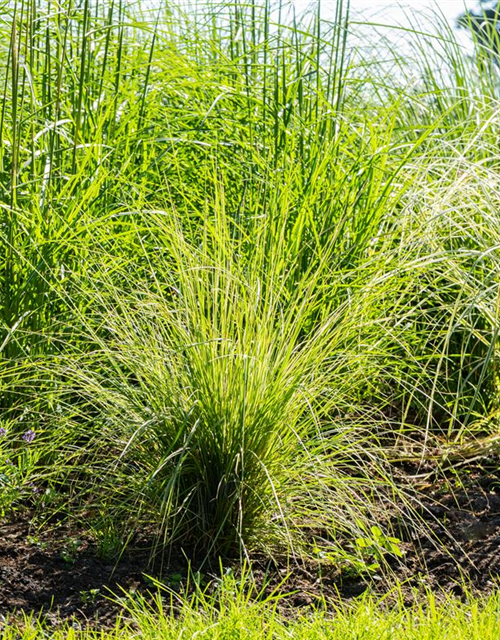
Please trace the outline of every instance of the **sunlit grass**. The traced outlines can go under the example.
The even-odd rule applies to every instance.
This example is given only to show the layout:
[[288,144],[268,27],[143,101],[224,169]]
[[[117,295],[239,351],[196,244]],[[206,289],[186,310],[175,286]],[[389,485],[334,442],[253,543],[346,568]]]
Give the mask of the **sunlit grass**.
[[320,607],[308,611],[283,613],[284,597],[272,596],[251,597],[252,591],[236,582],[233,578],[226,578],[213,596],[198,593],[188,599],[159,592],[155,604],[147,603],[141,598],[130,598],[123,611],[123,617],[114,630],[78,630],[75,625],[49,629],[43,621],[26,620],[22,625],[13,622],[4,624],[2,637],[6,640],[35,640],[49,636],[55,640],[80,638],[84,640],[126,640],[134,638],[175,640],[200,636],[217,640],[236,638],[252,640],[276,639],[349,640],[371,639],[394,640],[450,640],[454,638],[466,640],[497,640],[500,612],[499,596],[481,597],[470,596],[466,604],[451,596],[427,594],[421,596],[419,605],[405,605],[402,593],[381,600],[367,595],[350,604],[330,605],[327,612]]
[[182,540],[205,553],[285,546],[292,553],[310,553],[319,544],[327,547],[329,559],[357,555],[356,535],[388,521],[388,512],[405,504],[405,490],[394,485],[390,464],[409,443],[415,455],[493,437],[497,433],[499,272],[497,129],[499,124],[497,90],[492,67],[462,51],[451,30],[414,39],[420,61],[408,66],[405,57],[389,45],[392,68],[364,56],[353,47],[348,2],[339,2],[333,20],[322,20],[320,8],[298,20],[283,6],[235,3],[202,7],[192,15],[172,6],[143,12],[122,2],[20,2],[9,3],[0,22],[0,81],[4,98],[0,114],[0,365],[0,402],[9,438],[2,455],[23,465],[22,433],[34,430],[32,465],[21,476],[58,495],[58,507],[113,525],[121,542],[142,526],[150,527],[162,545]]

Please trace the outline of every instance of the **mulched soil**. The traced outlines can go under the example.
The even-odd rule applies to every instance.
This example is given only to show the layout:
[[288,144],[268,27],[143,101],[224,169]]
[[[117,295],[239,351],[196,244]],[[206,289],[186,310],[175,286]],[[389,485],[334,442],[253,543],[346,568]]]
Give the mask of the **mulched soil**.
[[[70,620],[76,625],[113,626],[123,607],[110,597],[112,593],[145,594],[153,588],[150,576],[159,577],[174,590],[182,588],[187,575],[187,563],[182,552],[172,554],[163,566],[151,562],[151,554],[147,548],[130,548],[117,563],[98,557],[96,546],[88,535],[66,524],[36,532],[28,512],[17,512],[15,519],[0,521],[0,626],[6,615],[42,612],[47,623],[55,625]],[[426,586],[463,596],[466,588],[487,593],[494,588],[496,579],[500,577],[500,459],[486,458],[467,467],[460,483],[456,483],[456,473],[436,473],[432,466],[423,471],[409,464],[401,465],[399,472],[406,482],[415,484],[423,496],[415,507],[428,532],[424,535],[421,527],[416,526],[414,513],[399,517],[395,527],[402,542],[403,558],[391,561],[394,574],[402,582],[409,601],[414,597],[416,587]],[[294,609],[310,605],[320,597],[349,598],[359,595],[369,587],[365,579],[344,573],[335,567],[297,566],[291,567],[284,562],[270,565],[266,559],[256,557],[254,565],[255,577],[269,584],[268,590],[281,584],[281,591],[295,592],[285,600],[285,606]],[[203,572],[208,580],[211,576],[210,568],[204,567]],[[378,588],[387,590],[388,582],[378,582]]]

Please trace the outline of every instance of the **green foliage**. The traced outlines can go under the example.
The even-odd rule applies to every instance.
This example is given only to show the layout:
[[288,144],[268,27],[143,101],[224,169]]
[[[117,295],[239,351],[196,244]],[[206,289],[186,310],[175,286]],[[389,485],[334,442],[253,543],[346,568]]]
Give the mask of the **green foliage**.
[[357,538],[356,543],[362,554],[367,558],[376,561],[366,567],[370,570],[374,570],[379,569],[385,554],[389,554],[393,556],[402,557],[403,553],[400,546],[401,541],[398,538],[384,534],[378,526],[372,526],[368,532],[364,526],[360,527],[365,530],[365,536]]
[[[279,607],[286,607],[286,598],[272,592],[268,594],[254,587],[248,577],[241,581],[227,574],[212,593],[198,586],[189,598],[156,583],[158,590],[156,601],[152,606],[139,595],[125,594],[120,598],[124,608],[124,620],[108,631],[88,629],[78,631],[72,626],[55,629],[44,625],[43,620],[26,619],[22,625],[7,622],[2,630],[5,640],[37,640],[49,636],[55,640],[128,640],[138,636],[147,640],[167,639],[172,640],[202,636],[211,640],[222,640],[236,638],[248,640],[278,640],[292,638],[296,640],[370,640],[374,638],[382,640],[453,640],[494,640],[498,639],[499,596],[476,597],[469,594],[466,603],[446,594],[420,593],[420,604],[406,605],[403,591],[392,594],[390,600],[367,595],[347,604],[330,603],[331,611],[324,611],[325,603],[318,603],[318,607],[292,616],[289,610],[284,616]],[[82,602],[90,602],[98,595],[93,590],[79,594]]]
[[[129,528],[160,523],[163,541],[181,541],[207,553],[234,550],[270,526],[273,517],[290,534],[285,504],[293,475],[304,480],[312,463],[328,468],[334,447],[347,456],[348,443],[323,432],[332,414],[347,412],[365,389],[372,366],[367,353],[359,356],[359,342],[365,336],[384,338],[383,322],[370,317],[371,297],[381,292],[371,280],[330,312],[318,314],[323,297],[322,279],[330,277],[328,254],[299,280],[293,268],[290,274],[283,256],[289,250],[285,240],[270,240],[264,227],[250,246],[247,236],[235,237],[233,224],[219,213],[198,226],[204,242],[197,246],[185,237],[179,222],[173,215],[154,216],[151,233],[158,251],[150,266],[149,279],[143,271],[129,276],[125,287],[99,272],[92,281],[92,287],[79,293],[82,300],[86,294],[94,309],[81,320],[95,349],[76,356],[70,351],[52,364],[66,382],[56,400],[68,419],[69,449],[78,441],[81,447],[70,458],[69,474],[82,462],[81,476],[72,483],[86,500],[106,500],[106,511],[130,518]],[[341,396],[330,396],[329,391],[345,385],[350,389]],[[98,469],[100,490],[96,491],[91,476]]]
[[18,433],[11,422],[5,421],[0,424],[0,516],[2,517],[19,507],[22,502],[36,502],[39,497],[40,487],[37,483],[38,478],[36,472],[39,461],[39,455],[32,443],[36,436],[32,429],[24,430],[24,434]]
[[[374,536],[391,502],[405,503],[391,476],[390,459],[407,442],[424,457],[429,447],[496,433],[498,425],[498,317],[499,313],[497,83],[481,62],[464,54],[449,27],[431,38],[414,32],[415,63],[387,44],[390,67],[357,49],[347,1],[338,3],[333,21],[322,20],[320,8],[299,19],[283,5],[229,3],[200,8],[190,16],[178,7],[143,9],[121,2],[17,1],[6,6],[0,25],[0,243],[0,407],[17,440],[23,435],[25,414],[37,436],[28,465],[40,482],[44,503],[65,501],[74,513],[86,513],[106,556],[141,528],[154,532],[160,544],[179,542],[208,554],[284,544],[294,551],[311,548],[310,530],[321,531],[314,543],[326,557],[341,557],[341,547],[358,556],[355,539],[369,540],[363,548],[381,556],[396,549],[392,533]],[[20,481],[4,480],[6,497]]]

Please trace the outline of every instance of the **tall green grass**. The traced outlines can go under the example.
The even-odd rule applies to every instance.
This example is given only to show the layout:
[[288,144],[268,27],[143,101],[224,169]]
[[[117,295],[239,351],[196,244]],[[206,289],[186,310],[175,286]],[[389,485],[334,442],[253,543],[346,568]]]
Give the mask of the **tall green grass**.
[[391,480],[392,459],[496,434],[498,334],[497,133],[498,111],[496,82],[487,64],[462,52],[451,29],[429,36],[412,32],[418,59],[412,62],[387,43],[388,66],[358,51],[348,2],[338,2],[333,16],[323,20],[320,8],[298,19],[288,7],[238,3],[198,7],[194,13],[159,5],[149,12],[123,2],[19,2],[9,3],[0,23],[0,80],[4,98],[0,115],[0,237],[0,397],[15,455],[22,455],[18,438],[28,426],[36,431],[36,473],[42,486],[57,490],[68,505],[128,533],[145,526],[166,543],[181,540],[206,554],[285,542],[293,550],[325,548],[330,558],[359,553],[354,541],[376,523],[390,533],[388,508],[403,509],[406,495]]
[[[97,493],[106,511],[125,512],[128,530],[161,521],[165,541],[182,541],[206,551],[243,548],[274,520],[292,545],[291,528],[301,531],[297,514],[310,510],[309,522],[314,522],[313,509],[330,505],[325,528],[359,532],[359,522],[369,517],[365,504],[357,504],[359,493],[376,494],[386,480],[376,417],[369,433],[358,404],[378,392],[371,379],[377,374],[387,346],[391,318],[375,312],[379,297],[387,294],[392,281],[389,272],[382,277],[371,267],[350,282],[351,292],[347,298],[339,281],[336,292],[330,265],[331,248],[298,279],[293,261],[289,269],[288,243],[264,222],[257,236],[251,239],[226,219],[221,202],[214,216],[198,223],[199,243],[185,237],[179,218],[170,212],[152,215],[150,245],[142,259],[149,265],[124,279],[121,271],[106,275],[100,266],[88,285],[85,281],[78,296],[87,301],[85,314],[76,321],[86,328],[80,339],[93,347],[83,352],[66,352],[46,368],[53,375],[54,368],[66,382],[56,396],[59,408],[68,418],[69,441],[58,467],[69,457],[69,472],[75,473],[74,441],[80,442],[79,457],[84,459],[77,490],[96,496],[94,475],[110,485]],[[365,481],[340,481],[354,463],[358,471],[366,467]],[[332,303],[324,305],[326,278]],[[367,480],[379,465],[376,481]],[[366,497],[373,512],[378,508]],[[351,424],[343,418],[351,412]],[[323,487],[320,497],[312,498]]]

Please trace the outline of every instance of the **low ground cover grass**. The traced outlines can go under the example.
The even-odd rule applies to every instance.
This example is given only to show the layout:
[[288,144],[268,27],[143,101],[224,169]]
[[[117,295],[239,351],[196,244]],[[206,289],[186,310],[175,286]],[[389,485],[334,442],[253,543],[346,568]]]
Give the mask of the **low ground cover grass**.
[[255,548],[321,557],[369,573],[374,560],[359,541],[368,539],[378,564],[399,549],[390,516],[411,508],[406,489],[394,482],[393,463],[403,458],[425,459],[457,447],[472,452],[495,446],[498,429],[499,234],[498,229],[498,70],[483,53],[472,57],[461,50],[452,31],[413,38],[421,60],[412,64],[389,44],[384,64],[359,49],[348,2],[339,2],[331,20],[321,19],[321,7],[299,20],[285,5],[229,4],[201,7],[189,15],[184,8],[157,6],[148,11],[122,2],[20,2],[7,3],[0,24],[0,79],[4,98],[0,114],[0,395],[0,506],[6,515],[22,504],[41,508],[48,520],[55,512],[82,519],[117,555],[138,530],[152,533],[158,550],[182,540],[195,553],[249,556]]
[[[159,638],[173,639],[203,637],[214,639],[238,638],[245,639],[303,639],[353,640],[379,638],[386,640],[412,639],[419,640],[447,640],[453,638],[472,640],[498,640],[500,605],[497,595],[477,599],[473,597],[465,604],[452,597],[428,593],[418,606],[408,606],[396,596],[391,604],[367,596],[355,603],[329,606],[327,611],[320,610],[291,617],[280,612],[279,605],[280,598],[271,596],[258,601],[249,597],[249,592],[233,581],[225,579],[215,597],[199,593],[190,599],[176,602],[159,594],[155,606],[141,601],[130,601],[124,610],[124,619],[114,630],[79,630],[73,626],[54,630],[33,619],[26,619],[23,624],[5,624],[2,636],[5,640],[51,638],[58,640],[78,638],[89,640],[97,639],[108,640],[136,638],[154,639]],[[176,614],[169,613],[172,603],[176,608]]]

